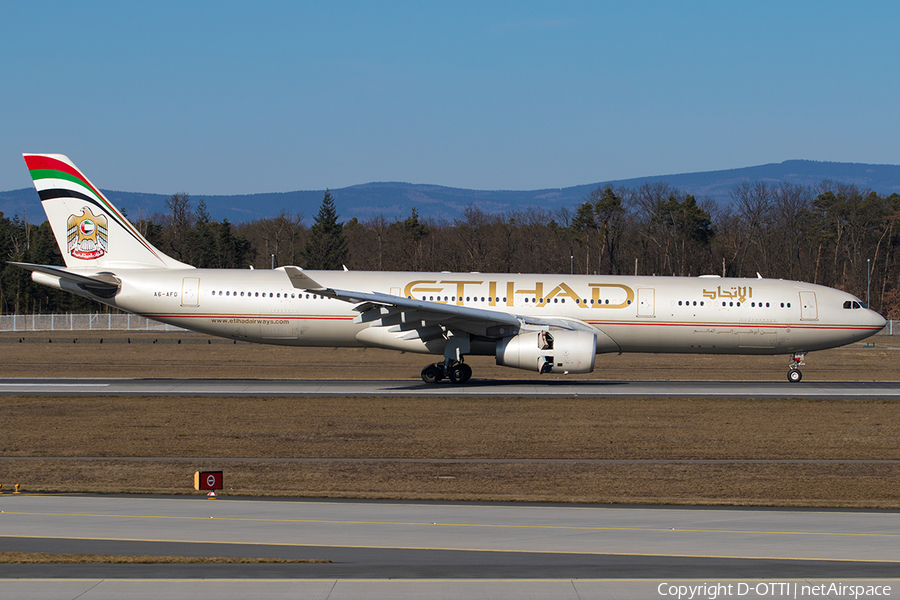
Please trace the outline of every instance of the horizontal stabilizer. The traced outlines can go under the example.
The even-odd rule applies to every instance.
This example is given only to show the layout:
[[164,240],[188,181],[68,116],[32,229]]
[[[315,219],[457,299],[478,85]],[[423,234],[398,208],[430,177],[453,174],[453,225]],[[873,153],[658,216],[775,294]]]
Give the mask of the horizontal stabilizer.
[[27,263],[9,262],[12,264],[33,272],[52,276],[74,284],[86,291],[101,297],[108,298],[114,296],[120,288],[120,281],[112,275],[103,273],[91,275],[85,275],[67,270],[62,267],[47,265],[39,265]]

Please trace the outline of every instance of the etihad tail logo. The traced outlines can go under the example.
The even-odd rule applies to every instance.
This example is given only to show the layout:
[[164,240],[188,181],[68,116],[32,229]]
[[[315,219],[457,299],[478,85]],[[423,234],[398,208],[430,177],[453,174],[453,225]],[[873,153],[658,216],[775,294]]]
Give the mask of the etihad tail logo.
[[103,215],[94,215],[89,207],[83,207],[80,215],[71,215],[67,222],[67,245],[69,253],[76,258],[84,260],[90,260],[100,258],[108,252],[108,218]]

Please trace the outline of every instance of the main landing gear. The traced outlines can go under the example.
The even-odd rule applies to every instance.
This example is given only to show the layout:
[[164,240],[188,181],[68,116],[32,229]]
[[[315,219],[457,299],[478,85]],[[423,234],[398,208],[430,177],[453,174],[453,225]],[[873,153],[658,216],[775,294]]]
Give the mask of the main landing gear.
[[803,361],[805,357],[805,352],[795,352],[792,356],[787,377],[788,377],[788,381],[793,383],[800,382],[802,378],[802,374],[798,367],[805,365]]
[[452,383],[465,383],[471,378],[472,370],[470,366],[462,362],[446,360],[443,362],[435,363],[427,366],[422,370],[421,375],[424,382],[432,384],[436,383],[442,379],[449,378]]

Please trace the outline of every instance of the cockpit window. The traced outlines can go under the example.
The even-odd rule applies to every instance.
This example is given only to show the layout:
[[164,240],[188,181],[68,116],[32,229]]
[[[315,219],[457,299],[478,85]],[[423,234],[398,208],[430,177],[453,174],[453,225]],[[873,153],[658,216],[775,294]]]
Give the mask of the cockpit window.
[[843,309],[855,309],[866,308],[866,305],[861,302],[857,301],[848,301],[843,302]]

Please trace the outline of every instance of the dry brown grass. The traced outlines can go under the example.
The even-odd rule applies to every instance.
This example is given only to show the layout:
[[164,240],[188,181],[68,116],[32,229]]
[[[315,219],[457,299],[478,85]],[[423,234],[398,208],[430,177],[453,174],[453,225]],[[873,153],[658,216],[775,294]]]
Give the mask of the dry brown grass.
[[[27,491],[190,493],[194,470],[223,469],[227,494],[333,497],[591,502],[900,507],[900,464],[880,461],[900,461],[900,402],[876,400],[683,399],[387,398],[34,397],[0,396],[0,483],[21,483]],[[416,378],[427,357],[369,350],[302,349],[211,343],[203,336],[151,336],[130,344],[86,339],[80,332],[79,342],[0,342],[0,376],[121,377],[328,377],[365,378],[371,376]],[[597,379],[781,379],[787,366],[785,357],[627,356],[598,357]],[[879,338],[876,347],[855,346],[810,355],[804,378],[836,380],[900,380],[892,338]],[[475,357],[475,377],[525,378],[539,375],[492,366],[490,359]],[[824,461],[864,462],[742,462],[738,461]],[[681,460],[732,461],[728,462],[672,462]]]
[[602,502],[641,502],[874,506],[900,506],[900,463],[670,462],[682,460],[779,461],[900,461],[900,403],[874,400],[590,399],[340,398],[205,398],[122,397],[118,398],[0,397],[0,421],[9,426],[0,440],[0,482],[21,482],[26,490],[190,493],[194,470],[225,470],[228,494]]

